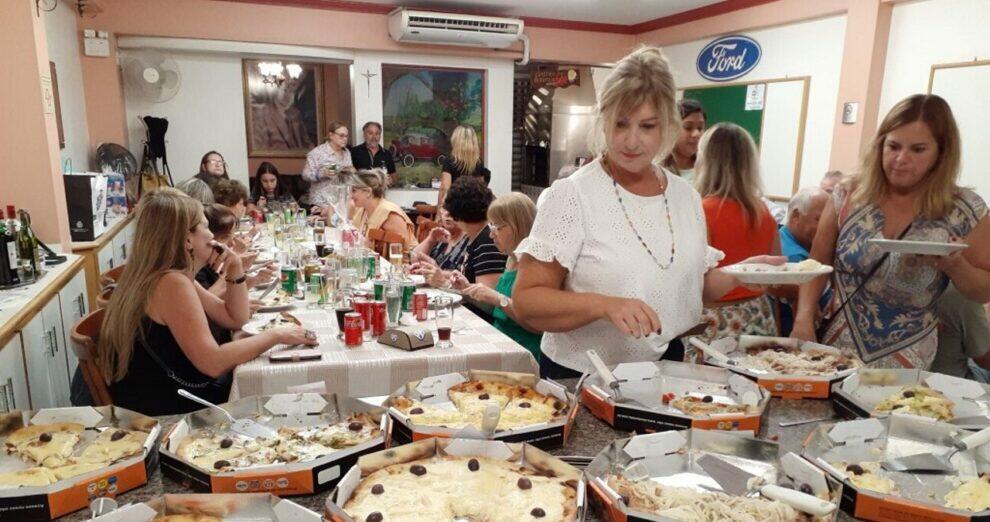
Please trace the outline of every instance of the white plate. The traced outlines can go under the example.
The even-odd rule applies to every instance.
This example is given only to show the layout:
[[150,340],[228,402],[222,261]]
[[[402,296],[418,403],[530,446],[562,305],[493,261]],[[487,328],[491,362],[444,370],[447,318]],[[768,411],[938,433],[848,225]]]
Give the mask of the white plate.
[[936,256],[945,256],[968,247],[966,243],[951,243],[905,240],[869,239],[868,242],[877,246],[884,252],[891,252],[903,254],[931,255]]
[[[252,320],[240,329],[245,333],[251,335],[256,335],[261,333],[266,330],[261,329],[281,314],[275,313],[268,313],[266,314],[256,314]],[[294,324],[288,323],[283,326],[291,326]]]
[[797,269],[798,263],[786,263],[782,265],[754,264],[739,264],[722,267],[723,271],[736,277],[742,284],[768,284],[789,285],[800,284],[810,281],[816,277],[831,273],[834,269],[826,264],[812,270],[801,271]]

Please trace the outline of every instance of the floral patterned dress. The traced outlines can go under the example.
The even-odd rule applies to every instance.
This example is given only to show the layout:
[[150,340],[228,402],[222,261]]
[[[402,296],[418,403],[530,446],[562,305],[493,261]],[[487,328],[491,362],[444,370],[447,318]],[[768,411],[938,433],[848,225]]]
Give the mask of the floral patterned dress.
[[[825,309],[824,316],[831,317],[848,299],[848,304],[833,318],[820,342],[825,344],[855,351],[867,366],[878,368],[929,368],[937,348],[937,329],[936,302],[948,285],[949,279],[945,274],[914,256],[891,253],[880,267],[857,293],[857,289],[883,254],[869,239],[882,239],[885,217],[876,205],[855,206],[847,203],[848,188],[838,186],[832,195],[834,207],[839,210],[838,221],[839,229],[834,258],[834,271],[831,279],[832,297]],[[960,189],[946,215],[937,219],[915,218],[903,240],[948,242],[953,238],[964,238],[987,213],[986,203],[972,190]]]

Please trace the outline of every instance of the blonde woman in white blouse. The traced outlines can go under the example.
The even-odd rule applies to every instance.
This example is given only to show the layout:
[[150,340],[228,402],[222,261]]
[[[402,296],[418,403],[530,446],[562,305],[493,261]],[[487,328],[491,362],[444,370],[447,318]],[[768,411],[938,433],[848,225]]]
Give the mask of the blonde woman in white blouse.
[[[705,218],[698,193],[684,180],[654,164],[655,159],[666,157],[679,130],[674,85],[668,63],[658,48],[642,47],[620,61],[604,84],[599,100],[598,127],[602,144],[599,157],[548,189],[530,235],[515,249],[521,263],[512,301],[518,316],[530,330],[547,332],[542,341],[541,373],[552,378],[564,378],[592,369],[584,352],[594,348],[609,366],[623,362],[660,359],[668,342],[699,323],[704,302],[712,302],[740,284],[735,278],[714,268],[723,255],[708,246]],[[781,264],[785,258],[760,256],[743,261]]]

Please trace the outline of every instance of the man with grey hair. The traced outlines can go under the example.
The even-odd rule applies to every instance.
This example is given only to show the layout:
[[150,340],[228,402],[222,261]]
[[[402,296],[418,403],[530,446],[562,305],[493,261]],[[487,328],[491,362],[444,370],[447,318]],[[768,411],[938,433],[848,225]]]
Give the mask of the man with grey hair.
[[826,172],[821,181],[819,187],[826,192],[830,194],[833,192],[835,186],[839,184],[843,179],[845,175],[840,171],[834,170]]
[[817,230],[819,220],[829,196],[825,191],[817,187],[808,187],[800,190],[793,196],[788,204],[785,222],[779,229],[781,249],[781,254],[788,257],[789,262],[798,262],[808,259],[811,246]]

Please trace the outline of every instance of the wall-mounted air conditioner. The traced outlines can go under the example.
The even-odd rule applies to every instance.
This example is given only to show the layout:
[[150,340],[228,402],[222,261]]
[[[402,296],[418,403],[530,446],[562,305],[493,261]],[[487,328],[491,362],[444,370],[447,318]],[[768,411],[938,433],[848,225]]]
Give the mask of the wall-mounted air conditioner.
[[524,22],[519,19],[442,13],[398,8],[390,13],[388,21],[389,34],[396,42],[471,46],[503,49],[526,37],[523,33]]

